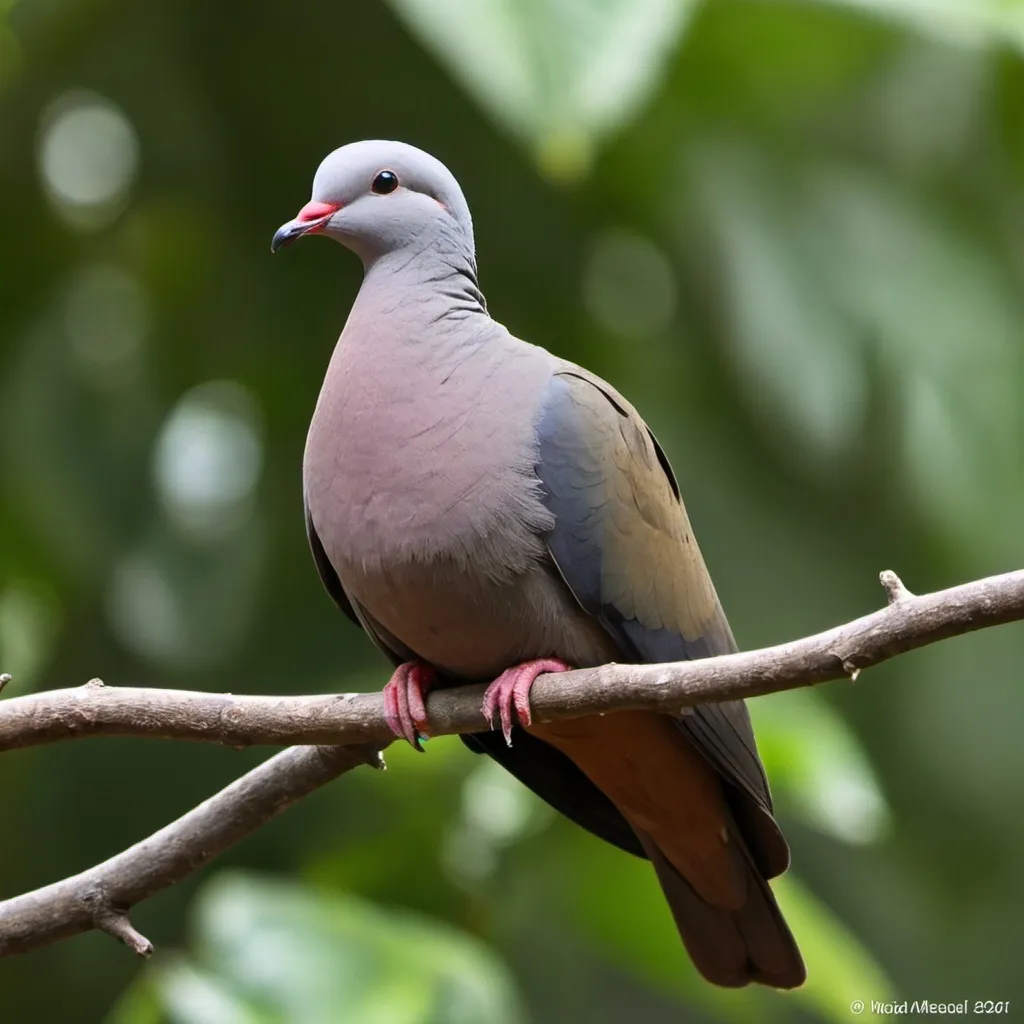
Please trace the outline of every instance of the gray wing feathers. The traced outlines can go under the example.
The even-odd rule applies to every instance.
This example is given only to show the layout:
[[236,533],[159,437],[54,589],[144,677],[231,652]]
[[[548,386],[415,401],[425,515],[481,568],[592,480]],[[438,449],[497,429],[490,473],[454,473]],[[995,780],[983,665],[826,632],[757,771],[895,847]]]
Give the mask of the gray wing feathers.
[[[735,643],[694,538],[670,467],[652,434],[629,403],[604,382],[578,367],[566,367],[551,378],[538,427],[538,472],[556,525],[547,541],[551,556],[579,603],[599,620],[618,642],[624,658],[645,662],[687,660],[735,651]],[[701,706],[677,720],[686,734],[723,776],[770,816],[773,806],[746,707],[742,701]],[[773,822],[757,828],[769,849],[754,851],[759,860],[780,872],[789,861],[785,843]]]

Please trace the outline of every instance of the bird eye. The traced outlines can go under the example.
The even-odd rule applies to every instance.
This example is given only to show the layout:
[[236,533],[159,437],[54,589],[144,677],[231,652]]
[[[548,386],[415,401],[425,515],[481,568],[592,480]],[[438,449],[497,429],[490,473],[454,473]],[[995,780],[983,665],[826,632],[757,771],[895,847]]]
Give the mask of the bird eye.
[[371,188],[375,194],[386,195],[396,190],[399,184],[397,176],[393,171],[387,170],[381,170],[373,180]]

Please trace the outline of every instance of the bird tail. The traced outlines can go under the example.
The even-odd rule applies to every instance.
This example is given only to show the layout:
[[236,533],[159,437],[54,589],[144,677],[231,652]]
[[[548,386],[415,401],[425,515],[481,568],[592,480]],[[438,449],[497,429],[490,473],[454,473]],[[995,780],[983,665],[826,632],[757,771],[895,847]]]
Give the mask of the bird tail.
[[637,830],[638,837],[653,865],[683,942],[695,966],[708,981],[724,987],[741,987],[753,982],[784,989],[796,988],[806,980],[806,970],[794,938],[781,913],[769,884],[755,864],[742,838],[732,829],[730,837],[742,853],[748,870],[747,900],[737,910],[713,906],[703,899],[670,862],[650,837]]

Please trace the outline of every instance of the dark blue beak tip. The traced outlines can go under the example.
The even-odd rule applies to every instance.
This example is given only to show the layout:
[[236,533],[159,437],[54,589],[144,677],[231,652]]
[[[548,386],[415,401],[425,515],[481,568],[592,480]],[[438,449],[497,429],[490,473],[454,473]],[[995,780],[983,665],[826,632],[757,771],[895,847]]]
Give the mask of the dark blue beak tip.
[[271,253],[275,255],[278,250],[290,244],[301,231],[296,231],[295,226],[290,224],[283,226],[276,231],[272,239],[271,246]]

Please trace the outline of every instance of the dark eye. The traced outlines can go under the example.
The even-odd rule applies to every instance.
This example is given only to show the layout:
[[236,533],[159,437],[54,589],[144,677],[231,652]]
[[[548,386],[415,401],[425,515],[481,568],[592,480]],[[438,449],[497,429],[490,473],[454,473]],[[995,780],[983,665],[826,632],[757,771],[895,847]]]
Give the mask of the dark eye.
[[391,193],[396,190],[399,184],[397,176],[393,171],[387,170],[381,170],[372,181],[371,189],[375,194],[384,195]]

